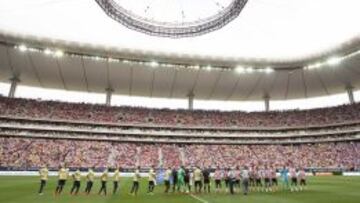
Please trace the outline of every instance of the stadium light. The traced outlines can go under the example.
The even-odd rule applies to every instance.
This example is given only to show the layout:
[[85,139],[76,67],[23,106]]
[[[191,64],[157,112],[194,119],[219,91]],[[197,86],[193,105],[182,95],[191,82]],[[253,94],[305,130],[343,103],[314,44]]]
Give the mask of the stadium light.
[[274,72],[274,69],[270,68],[272,67],[268,67],[266,68],[265,69],[265,73],[269,74],[270,73]]
[[50,55],[54,53],[49,49],[45,49],[44,52],[46,55]]
[[23,44],[19,46],[19,50],[23,52],[27,51],[28,47],[27,49],[26,45],[23,45]]
[[205,70],[210,71],[212,70],[212,67],[209,65],[205,67]]
[[193,68],[197,70],[201,68],[200,67],[199,65],[194,65],[196,66],[192,66]]
[[235,69],[236,73],[237,73],[241,74],[245,72],[245,68],[241,66],[237,66]]
[[247,73],[253,73],[254,71],[255,70],[251,67],[249,67],[245,69]]
[[337,57],[333,57],[331,58],[330,58],[325,62],[329,65],[337,65],[343,60],[341,58]]
[[156,67],[159,66],[159,63],[155,61],[151,61],[153,62],[150,62],[150,66],[152,67]]
[[60,50],[57,50],[54,55],[57,57],[62,57],[64,54],[64,52]]

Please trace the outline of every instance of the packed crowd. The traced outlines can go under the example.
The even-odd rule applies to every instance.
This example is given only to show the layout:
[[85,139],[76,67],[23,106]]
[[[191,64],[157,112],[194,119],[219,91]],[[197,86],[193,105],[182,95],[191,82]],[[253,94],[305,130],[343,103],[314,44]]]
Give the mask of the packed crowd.
[[184,165],[193,166],[198,166],[225,167],[248,164],[266,164],[273,165],[279,168],[289,163],[304,167],[349,168],[359,168],[360,164],[360,142],[353,142],[333,143],[321,144],[285,145],[185,145],[181,146],[166,144],[139,144],[99,141],[54,140],[50,139],[7,138],[0,138],[0,167],[6,167],[23,169],[34,168],[47,164],[49,167],[56,168],[62,163],[66,163],[70,167],[93,167],[120,166],[124,168],[132,168],[139,166],[145,168],[154,165],[158,167],[162,166],[164,167]]
[[39,121],[35,121],[30,119],[24,120],[18,120],[10,118],[0,118],[0,128],[13,129],[40,129],[57,132],[62,131],[85,133],[111,134],[114,135],[165,135],[193,137],[260,137],[267,137],[298,136],[305,135],[309,136],[313,135],[336,134],[347,132],[356,132],[360,131],[360,123],[357,123],[338,126],[316,128],[302,129],[281,129],[268,131],[266,130],[238,130],[216,129],[178,129],[174,128],[168,129],[152,127],[153,128],[146,128],[134,126],[130,127],[126,126],[96,125],[71,123],[72,122],[60,123]]
[[108,107],[103,105],[81,104],[70,103],[51,101],[43,101],[24,99],[19,99],[0,97],[0,116],[24,117],[35,118],[52,119],[100,122],[153,125],[180,126],[238,127],[297,127],[332,124],[356,121],[360,121],[360,104],[346,105],[336,107],[308,110],[299,110],[276,112],[255,112],[249,113],[237,111],[232,112],[175,110],[163,109],[160,110],[154,109],[127,107]]

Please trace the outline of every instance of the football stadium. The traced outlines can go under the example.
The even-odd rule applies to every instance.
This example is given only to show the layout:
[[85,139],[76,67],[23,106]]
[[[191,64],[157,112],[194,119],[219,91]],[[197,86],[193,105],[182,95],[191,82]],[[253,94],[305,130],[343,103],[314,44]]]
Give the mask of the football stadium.
[[105,202],[148,203],[233,203],[237,202],[258,203],[358,203],[360,199],[360,58],[360,0],[354,0],[130,0],[0,0],[0,203],[101,203]]

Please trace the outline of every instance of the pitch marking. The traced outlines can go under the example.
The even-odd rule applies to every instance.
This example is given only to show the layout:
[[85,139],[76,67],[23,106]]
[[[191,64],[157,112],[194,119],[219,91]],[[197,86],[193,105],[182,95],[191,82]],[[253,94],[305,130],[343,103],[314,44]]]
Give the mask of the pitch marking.
[[196,196],[197,195],[190,194],[188,195],[195,199],[203,203],[209,203],[209,202],[203,199]]

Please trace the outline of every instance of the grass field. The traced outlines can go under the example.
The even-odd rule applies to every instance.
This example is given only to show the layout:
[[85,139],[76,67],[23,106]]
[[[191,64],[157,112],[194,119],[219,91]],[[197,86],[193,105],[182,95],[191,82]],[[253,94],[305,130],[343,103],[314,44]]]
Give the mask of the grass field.
[[[120,184],[120,193],[116,195],[100,196],[96,195],[99,188],[99,182],[96,182],[91,195],[85,196],[81,194],[77,196],[70,196],[69,191],[72,185],[72,181],[67,182],[64,192],[61,196],[54,197],[53,194],[56,182],[55,178],[50,179],[43,196],[39,196],[37,192],[39,184],[38,178],[32,177],[0,177],[0,203],[113,203],[117,202],[134,203],[206,203],[231,203],[240,202],[253,203],[257,202],[266,203],[298,203],[302,202],[311,203],[360,203],[360,177],[313,177],[308,179],[309,186],[306,191],[293,193],[284,191],[272,193],[251,193],[247,196],[240,195],[218,194],[205,194],[193,196],[186,194],[163,194],[163,186],[157,186],[155,195],[151,196],[146,194],[146,181],[142,182],[139,195],[135,197],[128,195],[131,184],[131,179],[124,179]],[[112,182],[108,182],[108,188],[109,192],[112,188]],[[83,181],[81,191],[83,191],[85,186]]]

